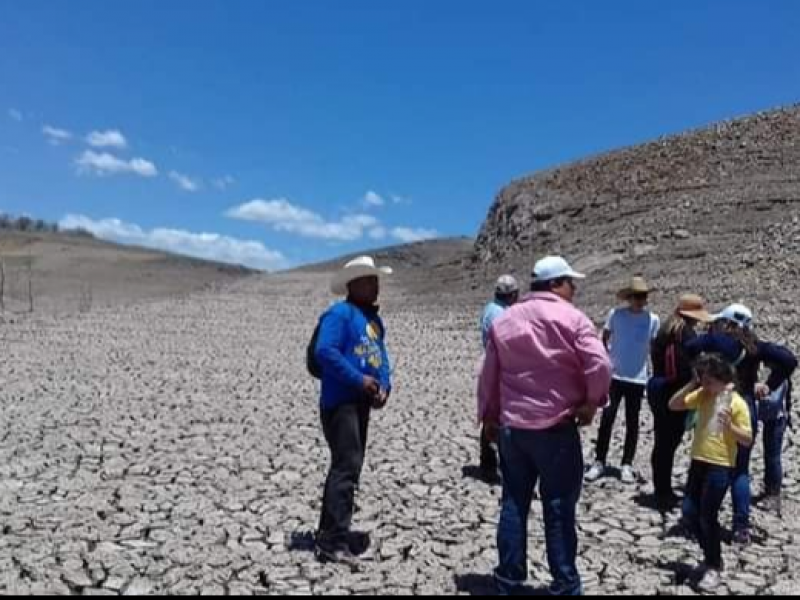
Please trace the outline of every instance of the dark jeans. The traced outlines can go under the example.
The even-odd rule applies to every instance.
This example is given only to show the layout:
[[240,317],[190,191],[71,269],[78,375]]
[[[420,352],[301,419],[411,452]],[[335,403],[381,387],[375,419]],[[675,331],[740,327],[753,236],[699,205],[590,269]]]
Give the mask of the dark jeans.
[[[737,464],[734,472],[732,490],[734,517],[733,527],[735,532],[746,531],[750,529],[750,517],[752,501],[752,494],[750,469],[752,454],[752,447],[740,446],[738,450]],[[751,397],[746,399],[750,411],[752,432],[755,440],[758,430],[758,413],[757,401]]]
[[626,410],[627,426],[624,455],[622,465],[632,466],[634,461],[637,449],[639,436],[639,420],[642,402],[646,387],[644,384],[637,384],[619,381],[615,379],[612,382],[609,395],[610,404],[603,412],[601,425],[597,448],[597,461],[602,464],[606,464],[614,425],[622,400],[626,400]]
[[673,476],[676,453],[684,438],[686,426],[686,413],[670,411],[668,405],[670,396],[666,390],[657,397],[650,397],[649,401],[654,417],[654,430],[655,442],[651,461],[653,474],[655,494],[658,499],[667,499],[674,496],[673,483]]
[[336,546],[345,543],[351,528],[355,501],[355,493],[359,483],[364,462],[367,443],[368,429],[371,408],[367,403],[359,402],[343,405],[331,410],[322,411],[322,423],[325,436],[331,452],[331,467],[326,481],[321,518],[318,535],[318,542],[323,545]]
[[786,417],[781,417],[780,419],[764,423],[764,431],[763,435],[765,462],[765,491],[768,496],[780,496],[783,483],[783,470],[782,461],[783,443],[788,423]]
[[719,514],[726,495],[731,485],[733,474],[732,469],[701,462],[694,461],[691,467],[687,489],[687,501],[692,504],[693,514],[691,522],[705,555],[705,563],[707,567],[717,570],[722,570],[722,554],[721,527],[719,521]]
[[501,431],[500,442],[501,466],[504,480],[502,512],[498,532],[498,543],[500,564],[495,573],[501,591],[512,592],[523,585],[527,579],[528,522],[535,486],[539,482],[544,516],[548,562],[553,579],[551,591],[554,595],[582,595],[582,583],[576,564],[578,546],[576,512],[582,488],[584,467],[580,437],[577,426],[571,424],[544,431],[529,431],[505,428]]
[[482,471],[494,474],[497,470],[499,464],[496,447],[487,437],[486,427],[484,426],[481,431],[480,448],[480,467]]

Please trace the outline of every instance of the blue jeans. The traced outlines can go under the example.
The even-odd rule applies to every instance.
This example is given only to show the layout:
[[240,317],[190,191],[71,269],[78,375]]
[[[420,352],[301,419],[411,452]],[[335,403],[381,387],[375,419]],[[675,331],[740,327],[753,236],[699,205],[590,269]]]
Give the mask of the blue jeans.
[[571,424],[544,431],[529,431],[505,428],[501,431],[500,442],[501,467],[503,475],[503,506],[498,532],[498,544],[500,564],[495,573],[500,592],[511,594],[523,586],[528,578],[527,558],[528,522],[535,485],[540,481],[540,493],[543,506],[548,560],[553,582],[550,590],[553,595],[582,595],[583,589],[576,562],[578,548],[576,510],[582,489],[584,465],[580,435],[576,425]]
[[706,566],[716,570],[722,570],[722,556],[721,529],[719,521],[719,515],[722,505],[730,487],[733,473],[732,469],[694,461],[691,467],[687,489],[686,498],[694,510],[689,525],[694,529],[704,553]]
[[[752,448],[739,445],[737,463],[734,471],[732,493],[734,516],[733,527],[735,532],[746,531],[750,529],[750,517],[752,498],[750,469],[752,454]],[[758,409],[757,402],[753,396],[746,399],[750,411],[752,431],[755,440],[758,430]]]
[[767,495],[774,496],[780,495],[783,482],[783,473],[782,460],[783,444],[788,422],[785,416],[777,420],[764,423],[764,431],[763,435],[765,462],[765,490]]

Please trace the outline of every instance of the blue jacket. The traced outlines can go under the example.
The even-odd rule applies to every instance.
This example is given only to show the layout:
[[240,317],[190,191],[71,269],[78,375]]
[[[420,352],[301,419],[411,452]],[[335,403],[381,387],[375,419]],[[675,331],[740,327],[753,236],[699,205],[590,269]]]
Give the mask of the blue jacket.
[[391,368],[385,342],[385,327],[376,309],[365,312],[346,301],[333,306],[323,315],[316,350],[316,358],[322,369],[322,381],[321,404],[323,410],[329,410],[344,404],[364,402],[363,385],[363,376],[370,376],[376,379],[384,391],[391,392]]
[[788,349],[780,345],[758,341],[756,355],[748,355],[741,343],[728,335],[717,333],[713,333],[697,337],[685,344],[686,352],[695,357],[702,353],[718,353],[731,363],[737,365],[740,391],[748,398],[753,398],[758,380],[760,366],[765,365],[770,369],[770,374],[766,383],[772,392],[779,389],[783,383],[790,379],[798,366],[797,357]]

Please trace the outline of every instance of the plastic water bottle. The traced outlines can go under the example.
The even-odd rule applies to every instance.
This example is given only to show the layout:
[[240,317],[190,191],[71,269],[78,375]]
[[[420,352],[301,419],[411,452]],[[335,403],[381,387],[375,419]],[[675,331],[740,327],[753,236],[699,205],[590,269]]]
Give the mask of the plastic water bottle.
[[733,400],[733,392],[728,389],[717,396],[715,404],[714,414],[708,426],[709,435],[718,437],[723,435],[724,429],[720,419],[723,412],[732,408]]

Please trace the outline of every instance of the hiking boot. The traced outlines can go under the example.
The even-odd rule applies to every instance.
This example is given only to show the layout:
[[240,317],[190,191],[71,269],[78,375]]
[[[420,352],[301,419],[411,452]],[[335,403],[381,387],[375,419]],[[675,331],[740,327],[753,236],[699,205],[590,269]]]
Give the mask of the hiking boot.
[[752,544],[752,532],[748,529],[741,529],[734,532],[733,537],[733,543],[740,546],[748,546]]
[[722,577],[720,571],[708,568],[697,586],[698,591],[705,594],[713,594],[718,591],[722,584]]
[[586,482],[591,483],[597,482],[599,480],[606,474],[606,467],[601,463],[595,463],[587,473],[586,472],[585,478]]
[[622,467],[621,474],[621,480],[623,484],[628,485],[634,485],[637,481],[636,474],[632,466],[626,465]]

